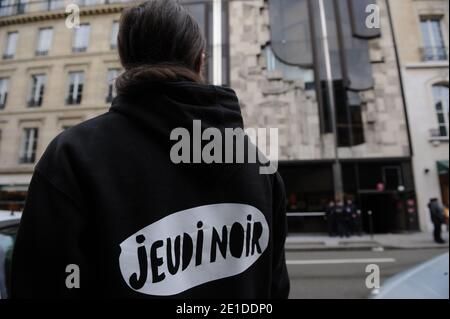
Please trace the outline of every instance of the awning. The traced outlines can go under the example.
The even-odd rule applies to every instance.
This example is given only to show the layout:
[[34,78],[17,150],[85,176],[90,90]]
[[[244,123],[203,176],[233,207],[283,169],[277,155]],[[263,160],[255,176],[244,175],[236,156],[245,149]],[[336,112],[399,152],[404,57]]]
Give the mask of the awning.
[[449,160],[443,160],[441,161],[437,161],[437,166],[439,176],[440,175],[447,175],[449,172]]

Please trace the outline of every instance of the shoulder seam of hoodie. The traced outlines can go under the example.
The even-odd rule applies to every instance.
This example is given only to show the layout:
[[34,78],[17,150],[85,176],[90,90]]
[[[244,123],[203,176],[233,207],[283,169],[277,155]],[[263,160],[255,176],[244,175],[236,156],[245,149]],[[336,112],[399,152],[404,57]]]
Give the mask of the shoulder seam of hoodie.
[[79,209],[80,211],[82,206],[71,196],[66,192],[63,190],[53,181],[41,171],[36,167],[34,171],[36,175],[37,175],[42,178],[46,182],[65,197],[71,201],[73,205]]

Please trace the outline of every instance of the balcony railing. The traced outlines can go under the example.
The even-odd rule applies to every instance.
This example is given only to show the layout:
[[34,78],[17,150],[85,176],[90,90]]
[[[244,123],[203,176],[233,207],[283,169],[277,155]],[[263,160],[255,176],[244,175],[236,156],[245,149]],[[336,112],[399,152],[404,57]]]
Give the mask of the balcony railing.
[[2,58],[5,60],[13,59],[14,58],[14,54],[6,54],[6,53],[2,55]]
[[74,97],[71,95],[70,96],[66,98],[66,105],[77,105],[81,104],[82,96],[80,95],[76,95],[78,96]]
[[0,109],[4,109],[6,104],[7,99],[7,95],[8,95],[6,91],[5,94],[4,92],[2,96],[0,93]]
[[75,53],[80,53],[85,52],[87,51],[87,47],[85,46],[81,46],[83,47],[72,47],[72,52]]
[[12,0],[8,1],[3,1],[0,5],[0,17],[11,16],[29,13],[60,10],[64,9],[66,5],[73,3],[81,7],[86,6],[91,6],[105,4],[123,3],[132,1],[134,0],[37,0],[35,1],[31,0],[27,2],[23,0]]
[[421,57],[423,62],[434,61],[447,61],[448,59],[448,49],[449,48],[440,46],[441,47],[423,47],[420,49],[421,53]]
[[40,97],[40,98],[36,100],[34,99],[30,99],[27,104],[29,108],[36,107],[40,107],[42,104],[42,97]]
[[48,50],[36,50],[35,53],[36,56],[47,56],[49,52]]
[[448,138],[448,131],[446,126],[442,125],[438,128],[435,128],[429,129],[430,139],[431,139]]
[[35,155],[33,154],[34,155],[26,156],[21,156],[19,159],[19,164],[33,164],[35,161]]

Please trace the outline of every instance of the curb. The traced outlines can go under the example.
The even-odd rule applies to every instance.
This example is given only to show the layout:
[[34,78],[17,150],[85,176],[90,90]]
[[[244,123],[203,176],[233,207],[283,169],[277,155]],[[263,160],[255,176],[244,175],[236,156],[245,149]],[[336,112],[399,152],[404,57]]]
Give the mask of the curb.
[[330,246],[325,245],[321,246],[310,246],[302,244],[298,245],[286,245],[285,248],[286,251],[347,251],[370,250],[380,247],[384,250],[408,250],[431,249],[436,249],[449,248],[449,245],[435,246],[437,245],[421,246],[403,246],[383,245],[379,243],[375,245],[365,245],[357,246],[359,245],[343,246],[336,246],[338,245]]

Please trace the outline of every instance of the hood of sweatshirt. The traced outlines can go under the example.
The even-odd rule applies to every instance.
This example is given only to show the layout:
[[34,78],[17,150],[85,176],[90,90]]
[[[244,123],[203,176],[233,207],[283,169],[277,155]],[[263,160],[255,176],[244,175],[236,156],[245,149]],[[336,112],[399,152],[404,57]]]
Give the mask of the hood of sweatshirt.
[[203,84],[187,81],[177,81],[175,82],[153,82],[141,83],[138,88],[131,90],[126,94],[119,95],[113,100],[111,110],[129,116],[145,128],[163,136],[168,137],[174,128],[181,127],[191,132],[194,120],[200,120],[202,129],[213,127],[220,129],[229,128],[243,128],[243,122],[238,99],[234,91],[229,88]]

